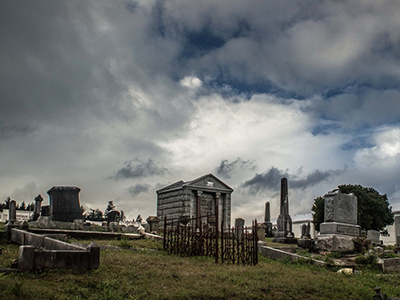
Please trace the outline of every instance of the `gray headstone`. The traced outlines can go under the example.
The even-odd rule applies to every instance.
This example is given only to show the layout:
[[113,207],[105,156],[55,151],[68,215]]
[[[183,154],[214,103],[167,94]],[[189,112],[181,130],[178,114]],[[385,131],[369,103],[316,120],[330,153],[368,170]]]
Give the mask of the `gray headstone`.
[[324,204],[325,202],[324,211],[324,222],[336,222],[348,224],[352,224],[357,225],[358,204],[357,197],[353,194],[347,194],[341,193],[337,190],[330,192],[324,196]]
[[234,233],[235,231],[235,237],[237,240],[241,240],[242,238],[243,232],[245,221],[244,219],[240,218],[236,218],[235,221],[235,228]]
[[40,194],[33,200],[35,200],[35,204],[33,213],[30,219],[32,221],[36,221],[40,215],[41,210],[41,206],[43,199]]
[[52,187],[48,192],[50,199],[50,219],[53,221],[72,222],[76,219],[83,219],[82,211],[80,206],[79,197],[80,188],[76,187],[66,186],[59,186],[57,187]]
[[371,243],[375,245],[380,244],[380,232],[375,230],[368,230],[367,233],[367,238],[371,240]]
[[16,220],[16,202],[15,200],[11,200],[9,204],[9,221],[11,222],[15,222]]

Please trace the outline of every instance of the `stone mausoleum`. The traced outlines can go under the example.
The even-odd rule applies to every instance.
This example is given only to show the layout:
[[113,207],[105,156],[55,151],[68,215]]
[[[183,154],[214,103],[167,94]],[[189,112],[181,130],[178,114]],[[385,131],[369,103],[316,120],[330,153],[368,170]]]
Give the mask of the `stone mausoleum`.
[[157,190],[157,216],[162,222],[167,216],[167,220],[173,220],[177,221],[181,218],[193,218],[199,216],[205,216],[208,214],[215,214],[216,203],[218,203],[218,212],[219,226],[223,221],[225,228],[229,228],[231,223],[231,196],[233,189],[212,174],[208,174],[191,181],[184,182],[182,180],[167,186],[161,189]]

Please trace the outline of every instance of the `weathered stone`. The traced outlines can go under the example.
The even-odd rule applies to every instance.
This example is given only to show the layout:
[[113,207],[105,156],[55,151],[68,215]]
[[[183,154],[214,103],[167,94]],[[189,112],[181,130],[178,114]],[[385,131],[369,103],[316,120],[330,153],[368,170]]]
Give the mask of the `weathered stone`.
[[372,244],[375,245],[380,244],[380,232],[376,230],[368,230],[367,233],[367,238],[370,239]]
[[274,241],[284,243],[297,243],[294,237],[294,233],[292,231],[292,222],[291,218],[289,214],[289,210],[288,187],[288,183],[287,178],[283,177],[281,180],[280,206],[280,214],[277,220],[277,230],[275,233],[275,237]]
[[358,225],[349,224],[334,222],[325,222],[320,224],[320,231],[321,235],[328,234],[348,235],[351,236],[360,236],[360,226]]
[[80,188],[76,187],[66,186],[60,186],[56,187],[52,187],[48,192],[50,199],[50,220],[57,221],[68,222],[72,222],[76,219],[83,219],[82,211],[80,206],[79,197]]
[[317,240],[316,238],[315,244],[315,248],[320,251],[337,252],[351,252],[355,250],[355,246],[353,241],[353,237],[349,236],[331,235],[327,235],[325,236],[319,236]]
[[41,206],[43,199],[41,195],[40,194],[36,197],[35,198],[35,203],[34,210],[31,216],[30,221],[36,221],[40,215],[41,207]]
[[300,238],[302,239],[298,239],[297,242],[298,247],[300,247],[306,249],[310,249],[310,250],[314,248],[314,241],[310,239],[306,238],[308,239]]
[[15,200],[11,200],[9,204],[9,219],[8,219],[11,223],[16,221],[16,202]]
[[146,221],[149,225],[149,228],[150,232],[158,232],[159,230],[160,219],[156,216],[149,216],[146,220]]
[[358,211],[357,198],[354,194],[348,194],[340,193],[337,189],[324,195],[324,222],[334,222],[357,225],[357,215]]
[[273,235],[272,229],[273,227],[272,223],[270,220],[270,203],[267,201],[265,204],[265,215],[264,220],[265,236],[268,237],[272,237]]
[[235,226],[234,235],[236,239],[240,241],[242,239],[244,226],[245,222],[245,220],[241,218],[236,218],[235,221]]
[[257,229],[258,240],[261,241],[265,241],[265,228],[263,226],[259,226]]
[[110,222],[108,225],[111,232],[119,232],[120,230],[119,226],[119,222]]
[[392,258],[388,259],[383,259],[383,262],[382,267],[384,271],[399,271],[400,269],[400,258]]
[[[162,222],[165,216],[168,221],[175,221],[182,216],[189,216],[189,218],[202,217],[209,215],[215,215],[218,211],[218,225],[223,224],[225,228],[230,228],[231,220],[231,194],[234,190],[210,173],[204,176],[188,182],[180,181],[165,187],[157,191],[157,216]],[[195,221],[197,226],[210,220],[204,219]]]

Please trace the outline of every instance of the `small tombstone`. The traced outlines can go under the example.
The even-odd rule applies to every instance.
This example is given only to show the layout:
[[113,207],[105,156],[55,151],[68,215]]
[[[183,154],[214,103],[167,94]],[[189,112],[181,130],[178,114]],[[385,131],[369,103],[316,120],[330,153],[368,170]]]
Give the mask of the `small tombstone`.
[[109,224],[111,222],[118,222],[120,218],[120,212],[115,210],[110,212],[109,212],[107,216],[107,223]]
[[9,222],[13,223],[14,222],[16,221],[16,202],[15,200],[11,200],[9,206]]
[[241,218],[236,218],[235,221],[235,231],[234,229],[235,238],[240,241],[242,239],[243,233],[244,228],[245,220]]
[[377,245],[380,244],[380,232],[376,230],[368,230],[367,233],[367,238],[371,240],[371,242],[373,245]]
[[265,241],[265,227],[263,226],[258,226],[257,229],[258,240],[261,241]]
[[30,221],[36,221],[40,215],[41,207],[41,206],[43,199],[41,195],[40,194],[33,200],[35,200],[35,204],[33,213],[30,218]]
[[100,255],[100,246],[97,244],[93,242],[87,246],[87,250],[89,253],[89,269],[96,269],[99,267]]
[[159,230],[160,219],[156,216],[149,216],[146,220],[149,225],[150,232],[158,232]]

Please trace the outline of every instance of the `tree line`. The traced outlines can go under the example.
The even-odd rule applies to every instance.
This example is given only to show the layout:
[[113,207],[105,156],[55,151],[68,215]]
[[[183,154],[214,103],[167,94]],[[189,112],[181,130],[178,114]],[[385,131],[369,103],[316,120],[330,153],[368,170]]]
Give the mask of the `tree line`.
[[[17,203],[16,206],[16,208],[17,210],[32,211],[34,210],[34,202],[26,204],[24,200],[21,204]],[[2,203],[0,203],[0,211],[2,211],[5,209],[9,209],[10,207],[11,198],[9,197],[7,197],[5,201]]]

